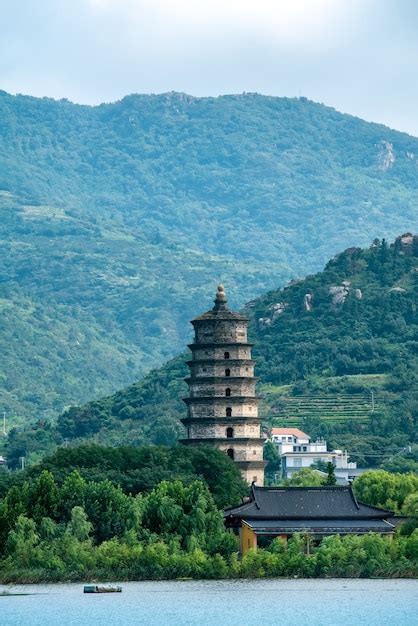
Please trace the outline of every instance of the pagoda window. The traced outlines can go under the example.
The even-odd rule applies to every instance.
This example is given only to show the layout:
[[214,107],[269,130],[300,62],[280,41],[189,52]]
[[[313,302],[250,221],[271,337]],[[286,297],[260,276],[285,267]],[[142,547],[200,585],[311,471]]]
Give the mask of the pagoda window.
[[229,438],[233,438],[234,434],[234,429],[232,427],[228,427],[226,430],[226,437]]
[[233,461],[234,457],[234,450],[231,448],[230,447],[227,451],[227,454]]
[[230,377],[231,373],[230,369],[228,367],[225,371],[225,377]]
[[230,359],[230,354],[227,350],[224,354],[224,359]]
[[226,396],[231,396],[231,390],[230,388],[226,388],[225,393]]
[[231,417],[232,415],[232,409],[231,407],[227,407],[226,410],[226,415],[227,417]]

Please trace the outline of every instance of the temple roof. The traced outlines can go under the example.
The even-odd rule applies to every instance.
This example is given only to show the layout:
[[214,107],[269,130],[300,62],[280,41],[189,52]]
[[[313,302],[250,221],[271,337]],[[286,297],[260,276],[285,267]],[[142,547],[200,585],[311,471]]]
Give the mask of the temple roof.
[[331,530],[342,534],[356,532],[354,533],[370,532],[389,533],[393,532],[395,526],[383,519],[348,519],[344,518],[324,519],[310,519],[266,520],[251,520],[244,522],[258,534],[266,534],[304,532],[313,532],[319,534],[326,534]]
[[228,518],[237,518],[246,520],[263,519],[359,519],[384,518],[392,516],[392,512],[361,503],[357,501],[350,486],[295,487],[259,487],[252,485],[250,501],[235,507],[231,507],[225,510],[224,515]]
[[235,320],[248,321],[247,317],[239,313],[231,311],[228,307],[225,289],[222,284],[218,286],[214,302],[214,307],[210,310],[197,317],[192,320],[192,324],[196,322],[214,319],[218,319],[227,320],[231,319]]

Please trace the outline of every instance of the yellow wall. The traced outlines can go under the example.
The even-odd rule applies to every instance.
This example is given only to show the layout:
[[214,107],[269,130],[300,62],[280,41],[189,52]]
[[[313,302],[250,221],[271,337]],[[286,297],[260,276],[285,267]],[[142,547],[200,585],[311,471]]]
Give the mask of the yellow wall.
[[242,522],[240,532],[240,542],[241,554],[245,554],[248,550],[253,549],[257,550],[257,537],[253,530],[244,522]]

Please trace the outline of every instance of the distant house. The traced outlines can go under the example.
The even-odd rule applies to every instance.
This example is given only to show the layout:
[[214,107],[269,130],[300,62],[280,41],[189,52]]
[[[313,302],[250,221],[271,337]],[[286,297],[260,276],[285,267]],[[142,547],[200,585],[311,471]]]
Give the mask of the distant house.
[[315,462],[320,461],[327,463],[332,462],[335,468],[335,474],[338,482],[345,483],[354,478],[358,473],[356,463],[348,461],[349,456],[347,451],[337,450],[328,451],[326,441],[320,439],[312,443],[309,435],[297,428],[273,428],[271,432],[271,440],[276,447],[281,460],[281,474],[283,478],[290,478],[296,472],[303,468],[311,467]]
[[224,512],[225,525],[240,536],[241,552],[265,546],[278,536],[285,540],[296,532],[308,533],[318,543],[324,536],[352,534],[360,535],[373,532],[389,536],[393,535],[395,527],[392,519],[395,513],[358,502],[350,486],[316,487],[259,487],[252,485],[250,498],[239,506],[227,508]]

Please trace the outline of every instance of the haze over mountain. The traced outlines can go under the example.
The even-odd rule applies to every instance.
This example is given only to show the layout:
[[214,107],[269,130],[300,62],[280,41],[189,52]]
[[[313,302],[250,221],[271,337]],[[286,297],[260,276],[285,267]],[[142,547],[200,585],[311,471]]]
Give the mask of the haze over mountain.
[[2,405],[7,412],[26,418],[57,415],[68,404],[81,404],[122,387],[182,349],[189,337],[189,318],[207,307],[208,296],[221,279],[228,283],[231,305],[236,308],[267,290],[281,286],[290,279],[318,270],[329,257],[348,246],[367,246],[375,236],[392,238],[402,232],[416,229],[418,200],[418,139],[341,113],[305,99],[272,98],[253,94],[198,99],[177,92],[155,96],[130,95],[119,102],[91,107],[0,92],[0,202],[1,213],[0,302],[2,318],[0,381],[2,386]]

